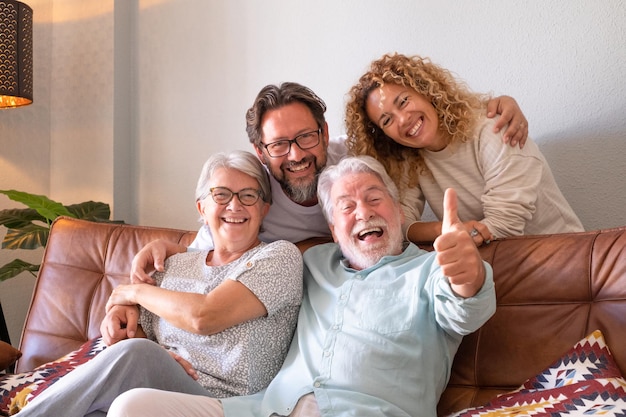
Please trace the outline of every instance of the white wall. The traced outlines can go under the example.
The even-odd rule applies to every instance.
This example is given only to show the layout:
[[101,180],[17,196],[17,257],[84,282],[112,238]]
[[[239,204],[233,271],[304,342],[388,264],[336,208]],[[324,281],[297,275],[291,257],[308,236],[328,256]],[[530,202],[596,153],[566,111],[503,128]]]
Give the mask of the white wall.
[[331,134],[343,134],[343,110],[345,94],[371,61],[387,51],[424,55],[456,72],[476,91],[511,95],[518,100],[530,123],[530,134],[538,143],[550,163],[560,187],[588,230],[626,224],[626,189],[623,178],[626,173],[626,121],[622,114],[626,107],[626,7],[623,1],[516,1],[396,0],[384,3],[377,0],[264,1],[242,0],[155,1],[141,0],[138,18],[137,78],[138,202],[137,222],[144,224],[196,228],[193,192],[201,164],[212,151],[234,148],[251,149],[245,133],[244,113],[264,84],[295,80],[313,88],[327,103]]
[[51,66],[50,70],[51,108],[51,162],[50,181],[51,194],[55,199],[69,204],[89,200],[102,201],[113,205],[114,141],[113,130],[115,125],[113,116],[114,98],[114,36],[113,0],[88,1],[72,0],[53,0]]
[[[331,134],[343,134],[344,95],[370,62],[386,52],[424,55],[454,71],[475,90],[515,96],[530,122],[530,133],[545,154],[564,193],[588,230],[626,225],[626,117],[626,6],[622,0],[589,1],[585,0],[476,0],[468,3],[455,0],[316,0],[23,0],[34,9],[35,104],[24,108],[0,111],[0,189],[13,188],[49,195],[68,204],[95,198],[112,204],[115,218],[131,223],[193,229],[197,226],[193,195],[201,165],[210,153],[223,149],[251,149],[245,133],[244,114],[260,88],[269,83],[296,81],[308,85],[327,101]],[[0,299],[7,314],[13,343],[17,344],[34,279],[25,276],[0,284]],[[14,258],[16,253],[0,250],[0,265]],[[0,195],[0,209],[18,206]]]

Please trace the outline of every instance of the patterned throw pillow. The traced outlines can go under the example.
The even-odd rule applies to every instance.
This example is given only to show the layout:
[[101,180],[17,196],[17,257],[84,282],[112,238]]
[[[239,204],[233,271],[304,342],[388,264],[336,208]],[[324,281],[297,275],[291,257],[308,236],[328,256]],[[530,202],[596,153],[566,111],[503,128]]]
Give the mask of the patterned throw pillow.
[[107,347],[100,337],[86,342],[78,349],[54,361],[41,365],[32,371],[19,374],[5,375],[0,375],[0,415],[6,416],[15,414],[40,393],[70,371],[89,360]]
[[455,417],[484,416],[513,416],[517,417],[528,416],[582,416],[587,415],[620,416],[626,415],[626,381],[622,376],[608,348],[600,331],[596,331],[580,341],[562,357],[541,373],[525,382],[519,389],[498,396],[484,406],[464,410],[452,415]]

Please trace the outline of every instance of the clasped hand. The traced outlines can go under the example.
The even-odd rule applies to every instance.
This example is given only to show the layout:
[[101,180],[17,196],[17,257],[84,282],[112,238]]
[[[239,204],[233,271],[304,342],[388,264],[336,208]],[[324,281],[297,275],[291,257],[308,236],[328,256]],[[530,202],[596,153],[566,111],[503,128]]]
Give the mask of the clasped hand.
[[132,284],[130,285],[120,285],[113,290],[105,306],[106,315],[101,324],[100,329],[103,339],[108,346],[128,338],[132,338],[137,336],[139,315],[139,309],[135,300],[136,286]]

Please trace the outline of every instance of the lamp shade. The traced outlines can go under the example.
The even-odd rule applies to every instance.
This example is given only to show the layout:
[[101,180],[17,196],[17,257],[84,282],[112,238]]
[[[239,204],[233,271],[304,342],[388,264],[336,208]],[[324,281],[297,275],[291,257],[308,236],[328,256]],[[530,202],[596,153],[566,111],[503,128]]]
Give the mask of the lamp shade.
[[33,13],[31,8],[20,1],[10,0],[0,0],[0,108],[15,107],[31,104],[33,100],[33,42],[32,31]]

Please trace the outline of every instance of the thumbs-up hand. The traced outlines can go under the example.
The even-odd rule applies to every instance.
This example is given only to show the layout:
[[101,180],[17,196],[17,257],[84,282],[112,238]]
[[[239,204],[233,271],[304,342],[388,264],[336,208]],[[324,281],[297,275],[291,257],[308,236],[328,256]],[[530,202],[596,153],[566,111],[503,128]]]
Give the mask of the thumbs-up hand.
[[444,197],[444,206],[442,224],[442,234],[434,241],[434,248],[437,252],[436,258],[444,275],[448,277],[449,282],[454,292],[462,297],[470,297],[476,294],[483,285],[485,277],[485,270],[482,259],[473,240],[458,217],[457,206],[457,196],[454,189],[448,188]]
[[442,223],[442,234],[446,233],[451,232],[455,225],[461,224],[462,225],[458,217],[458,202],[456,192],[453,188],[448,188],[445,193],[443,202],[444,208]]

